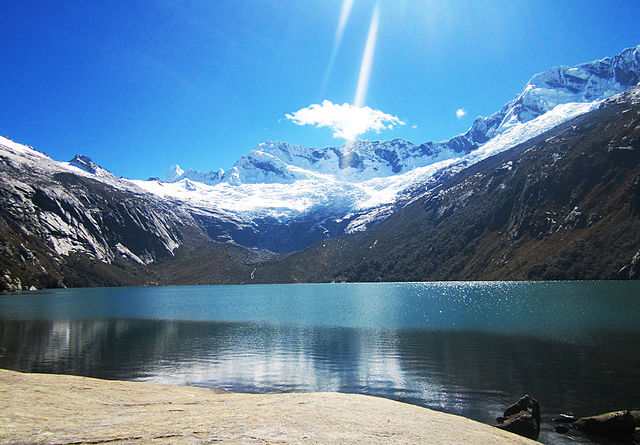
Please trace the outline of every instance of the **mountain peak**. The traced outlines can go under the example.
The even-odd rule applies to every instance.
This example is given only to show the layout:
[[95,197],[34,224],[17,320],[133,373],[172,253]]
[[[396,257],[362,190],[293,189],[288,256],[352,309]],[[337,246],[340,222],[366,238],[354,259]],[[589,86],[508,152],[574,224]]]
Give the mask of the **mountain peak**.
[[100,166],[91,160],[88,156],[76,154],[69,162],[69,165],[76,167],[86,172],[97,176],[104,177],[113,177],[112,173]]
[[76,154],[68,163],[72,165],[94,175],[99,167],[99,166],[92,161],[88,156]]
[[164,182],[174,182],[178,180],[184,173],[184,172],[180,167],[178,164],[173,164],[169,169],[164,179]]
[[172,183],[186,179],[210,185],[214,185],[219,183],[224,173],[224,169],[218,169],[217,171],[201,172],[198,170],[189,168],[185,171],[176,164],[171,166],[162,182]]
[[635,85],[640,81],[640,45],[624,50],[618,55],[580,64],[573,67],[563,66],[556,66],[544,72],[536,74],[529,80],[521,93],[515,98],[503,106],[501,110],[487,117],[479,116],[467,132],[450,140],[449,145],[454,141],[457,145],[450,147],[456,151],[471,152],[492,138],[519,124],[528,122],[562,104],[597,102],[618,94]]

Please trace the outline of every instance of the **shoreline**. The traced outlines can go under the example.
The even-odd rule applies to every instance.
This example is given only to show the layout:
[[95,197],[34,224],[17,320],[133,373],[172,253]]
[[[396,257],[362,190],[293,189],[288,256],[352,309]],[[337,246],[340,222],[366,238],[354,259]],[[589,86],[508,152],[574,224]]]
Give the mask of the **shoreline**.
[[218,443],[288,443],[323,444],[368,443],[429,443],[438,444],[461,443],[529,444],[536,442],[473,420],[387,399],[359,394],[321,393],[242,394],[207,388],[165,385],[152,383],[109,380],[63,375],[26,373],[0,369],[0,443]]

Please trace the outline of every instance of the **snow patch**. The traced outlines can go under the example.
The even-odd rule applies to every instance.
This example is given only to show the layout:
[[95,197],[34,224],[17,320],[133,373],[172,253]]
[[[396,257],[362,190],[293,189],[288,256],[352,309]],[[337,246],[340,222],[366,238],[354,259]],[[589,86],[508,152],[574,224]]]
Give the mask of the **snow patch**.
[[120,243],[117,243],[115,247],[117,252],[126,257],[131,259],[136,262],[142,265],[144,265],[148,263],[148,261],[144,261],[139,257],[133,253],[126,247]]

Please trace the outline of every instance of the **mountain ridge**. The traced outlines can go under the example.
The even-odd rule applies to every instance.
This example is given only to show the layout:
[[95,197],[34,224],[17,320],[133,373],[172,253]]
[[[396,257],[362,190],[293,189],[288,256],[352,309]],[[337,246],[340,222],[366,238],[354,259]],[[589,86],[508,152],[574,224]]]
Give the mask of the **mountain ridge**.
[[[393,173],[400,173],[421,165],[415,160],[421,156],[438,159],[442,151],[467,154],[517,122],[525,123],[549,111],[561,103],[599,101],[622,92],[640,82],[640,45],[625,49],[618,55],[580,64],[573,67],[557,66],[532,76],[518,96],[505,104],[502,109],[487,117],[479,116],[467,131],[450,139],[439,142],[427,142],[417,145],[409,141],[397,138],[390,141],[352,141],[339,146],[330,146],[319,148],[301,146],[278,141],[268,141],[259,144],[253,151],[262,151],[275,156],[284,163],[309,170],[312,164],[317,164],[335,154],[335,159],[330,159],[335,163],[330,170],[319,169],[324,173],[351,168],[363,167],[360,158],[372,158],[371,147],[378,159],[387,162]],[[175,176],[168,183],[185,179],[197,180],[196,176],[211,173],[214,179],[208,185],[213,185],[220,181],[232,181],[233,173],[225,172],[220,170],[203,173],[193,169]],[[230,170],[242,170],[244,158],[251,156],[251,152],[241,158]],[[360,180],[371,179],[374,173],[370,172],[365,177],[349,177]],[[355,151],[355,159],[345,160],[347,155]],[[411,160],[415,161],[407,166],[398,163]],[[388,142],[392,150],[385,148]]]

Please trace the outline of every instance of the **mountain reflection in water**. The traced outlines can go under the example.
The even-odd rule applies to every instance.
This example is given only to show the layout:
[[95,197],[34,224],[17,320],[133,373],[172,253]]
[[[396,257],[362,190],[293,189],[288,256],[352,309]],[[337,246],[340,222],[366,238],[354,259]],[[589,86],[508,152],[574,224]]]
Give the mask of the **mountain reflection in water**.
[[[587,344],[568,343],[525,337],[467,331],[432,331],[417,329],[371,329],[274,326],[260,323],[229,323],[140,320],[109,320],[35,321],[1,321],[1,336],[4,352],[0,360],[0,367],[17,370],[81,375],[101,378],[138,380],[187,385],[214,386],[242,392],[331,391],[363,393],[387,397],[490,422],[510,403],[525,392],[536,396],[547,413],[571,409],[578,414],[635,406],[640,388],[640,358],[636,348],[640,338],[607,336]],[[606,345],[615,341],[616,352]]]

